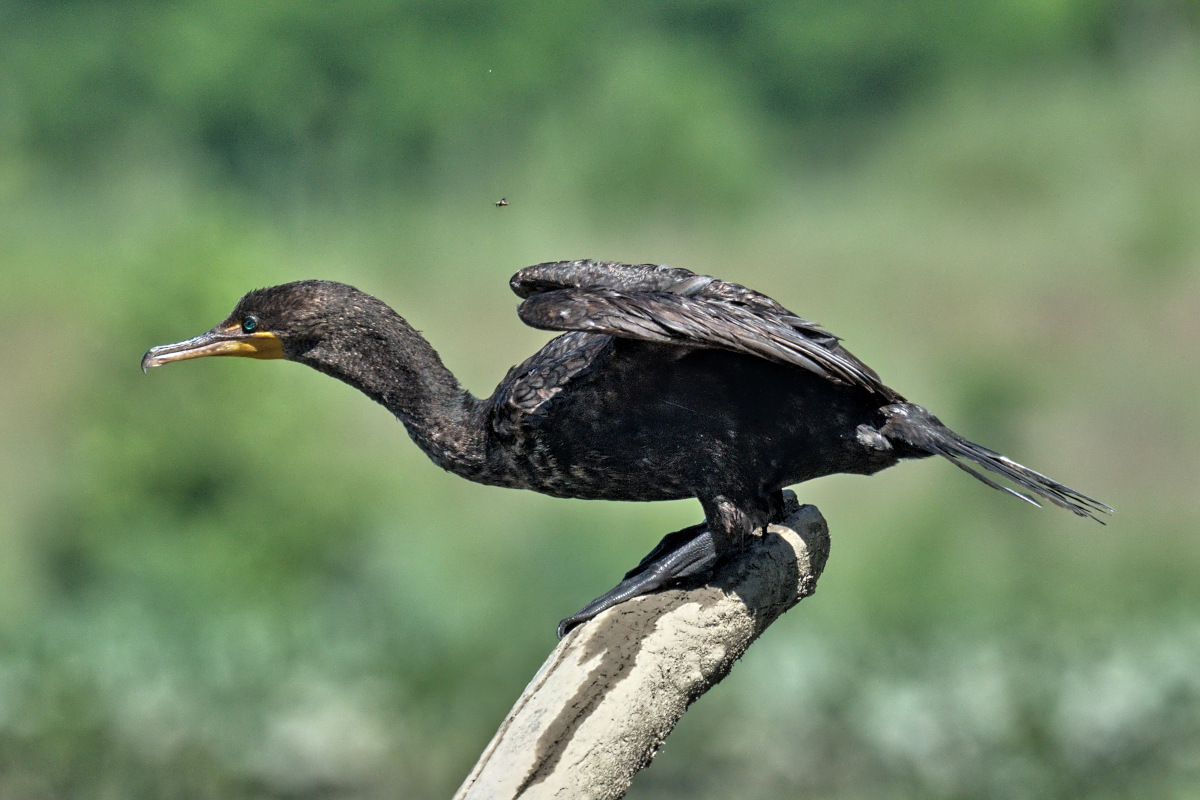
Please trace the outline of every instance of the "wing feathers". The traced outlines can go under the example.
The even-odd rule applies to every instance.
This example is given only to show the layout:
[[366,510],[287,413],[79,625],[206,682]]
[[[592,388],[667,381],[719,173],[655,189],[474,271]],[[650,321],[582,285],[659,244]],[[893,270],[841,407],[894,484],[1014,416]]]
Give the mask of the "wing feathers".
[[[876,374],[841,347],[836,338],[810,322],[792,314],[771,299],[740,286],[682,270],[651,266],[603,265],[592,262],[562,262],[523,269],[513,280],[514,289],[527,297],[518,310],[521,319],[533,327],[551,330],[577,330],[679,345],[727,349],[797,366],[833,381],[855,385],[891,398],[896,394],[884,386]],[[590,286],[563,285],[569,282],[592,281]]]

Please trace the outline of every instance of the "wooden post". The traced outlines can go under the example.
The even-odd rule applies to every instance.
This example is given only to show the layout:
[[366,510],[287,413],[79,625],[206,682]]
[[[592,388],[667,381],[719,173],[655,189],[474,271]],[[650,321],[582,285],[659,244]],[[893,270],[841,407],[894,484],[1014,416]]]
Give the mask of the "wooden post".
[[799,506],[791,492],[786,492],[788,518],[770,526],[766,536],[757,536],[742,557],[719,568],[709,583],[693,588],[667,590],[627,601],[570,632],[554,650],[522,694],[458,792],[454,800],[535,800],[539,798],[621,798],[635,773],[647,765],[690,704],[722,680],[758,635],[784,612],[813,592],[830,550],[827,525],[815,506]]

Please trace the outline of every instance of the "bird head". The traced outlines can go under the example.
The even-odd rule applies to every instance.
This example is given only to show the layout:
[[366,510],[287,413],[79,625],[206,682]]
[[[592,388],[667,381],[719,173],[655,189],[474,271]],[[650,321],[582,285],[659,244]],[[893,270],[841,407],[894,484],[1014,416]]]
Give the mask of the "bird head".
[[292,358],[323,338],[330,322],[351,315],[366,295],[347,285],[326,281],[307,280],[251,291],[240,300],[226,319],[208,331],[185,341],[154,347],[147,351],[141,362],[143,371],[170,362],[212,356],[235,356],[262,359]]

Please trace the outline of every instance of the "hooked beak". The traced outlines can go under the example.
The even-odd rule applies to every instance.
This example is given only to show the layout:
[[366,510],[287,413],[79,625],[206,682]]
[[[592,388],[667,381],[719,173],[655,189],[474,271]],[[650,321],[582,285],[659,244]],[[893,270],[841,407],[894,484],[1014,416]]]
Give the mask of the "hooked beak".
[[224,329],[219,327],[185,341],[154,347],[147,351],[141,362],[142,371],[170,362],[212,356],[234,356],[267,359],[283,358],[282,342],[275,334],[267,332],[245,333],[238,329]]

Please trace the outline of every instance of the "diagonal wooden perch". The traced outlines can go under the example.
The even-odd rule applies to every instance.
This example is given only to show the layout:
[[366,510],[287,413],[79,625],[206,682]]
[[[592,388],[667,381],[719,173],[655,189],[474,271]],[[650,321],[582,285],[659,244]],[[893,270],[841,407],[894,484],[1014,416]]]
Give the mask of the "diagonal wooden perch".
[[722,680],[758,635],[784,612],[813,592],[830,550],[827,525],[815,506],[799,506],[792,492],[786,492],[788,518],[755,540],[739,560],[724,565],[707,585],[659,592],[625,602],[572,631],[562,640],[522,694],[458,792],[454,800],[536,800],[540,798],[621,798],[635,773],[647,765],[690,704]]

